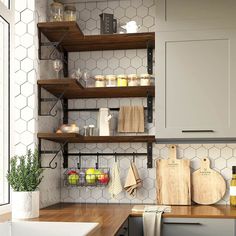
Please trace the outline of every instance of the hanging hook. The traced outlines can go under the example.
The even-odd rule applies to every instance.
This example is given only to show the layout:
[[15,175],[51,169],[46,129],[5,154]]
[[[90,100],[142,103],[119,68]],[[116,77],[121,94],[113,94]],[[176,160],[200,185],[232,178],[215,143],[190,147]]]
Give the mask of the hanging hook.
[[79,151],[79,162],[77,164],[77,169],[81,169],[81,153]]
[[135,152],[133,152],[133,163],[135,163]]
[[97,160],[96,164],[96,168],[97,170],[99,166],[98,162],[99,160],[98,156],[99,158],[99,153],[97,151],[97,158],[96,156]]
[[114,155],[115,157],[115,162],[117,162],[117,155],[115,151]]

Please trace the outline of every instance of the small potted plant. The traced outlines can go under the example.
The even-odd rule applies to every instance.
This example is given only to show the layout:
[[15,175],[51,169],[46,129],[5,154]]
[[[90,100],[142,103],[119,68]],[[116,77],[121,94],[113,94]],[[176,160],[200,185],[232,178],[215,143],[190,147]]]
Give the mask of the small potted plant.
[[7,179],[9,183],[13,190],[12,193],[12,218],[19,219],[34,218],[39,216],[39,194],[38,187],[41,182],[43,177],[42,175],[43,169],[41,169],[39,164],[38,157],[38,153],[36,149],[33,154],[30,150],[24,155],[12,157],[10,161],[10,170],[7,175]]

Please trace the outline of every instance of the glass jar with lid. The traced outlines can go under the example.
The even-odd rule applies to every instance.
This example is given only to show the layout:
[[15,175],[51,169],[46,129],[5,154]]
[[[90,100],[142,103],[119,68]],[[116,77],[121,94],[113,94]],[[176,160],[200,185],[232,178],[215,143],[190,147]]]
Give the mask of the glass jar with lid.
[[117,78],[117,86],[120,87],[126,87],[128,83],[127,76],[125,75],[118,75]]
[[107,75],[106,78],[106,87],[115,87],[117,85],[116,76],[114,75]]
[[53,22],[63,21],[63,19],[64,5],[62,3],[58,2],[54,2],[50,4],[50,21]]
[[131,74],[129,75],[128,76],[128,86],[139,86],[140,79],[139,78],[136,74]]
[[96,82],[95,83],[95,87],[105,87],[105,77],[102,75],[97,75],[94,77]]
[[151,75],[149,74],[141,74],[140,77],[140,85],[143,86],[150,86],[151,84]]
[[76,6],[66,5],[64,9],[64,20],[67,21],[76,21],[76,7],[74,7]]

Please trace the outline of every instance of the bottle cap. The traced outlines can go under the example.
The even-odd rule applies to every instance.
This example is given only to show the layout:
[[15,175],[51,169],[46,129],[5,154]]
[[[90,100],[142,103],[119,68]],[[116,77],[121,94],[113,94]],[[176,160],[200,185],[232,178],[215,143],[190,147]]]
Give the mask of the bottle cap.
[[235,174],[236,174],[236,166],[232,166],[232,173]]

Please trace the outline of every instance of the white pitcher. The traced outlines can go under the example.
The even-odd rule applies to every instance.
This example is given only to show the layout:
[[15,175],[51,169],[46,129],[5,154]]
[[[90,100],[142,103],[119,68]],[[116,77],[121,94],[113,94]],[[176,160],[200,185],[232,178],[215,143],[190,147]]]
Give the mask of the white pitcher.
[[109,109],[107,108],[101,108],[99,109],[98,122],[99,132],[99,136],[110,136],[110,121],[112,117],[111,113],[110,115],[109,113]]

